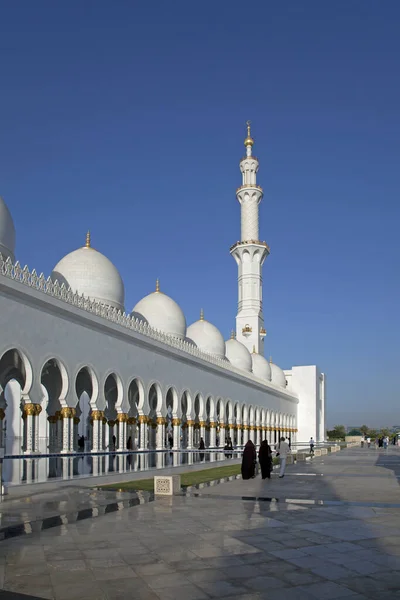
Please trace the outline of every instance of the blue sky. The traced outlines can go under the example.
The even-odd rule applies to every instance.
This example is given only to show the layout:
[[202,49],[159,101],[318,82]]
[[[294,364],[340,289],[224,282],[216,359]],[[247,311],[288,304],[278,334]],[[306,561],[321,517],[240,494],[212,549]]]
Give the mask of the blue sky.
[[400,4],[395,1],[278,2],[150,3],[148,7],[126,0],[2,2],[0,18],[0,192],[11,209],[17,229],[17,259],[47,276],[61,257],[84,243],[87,228],[92,231],[92,244],[116,264],[125,280],[127,310],[153,289],[158,276],[163,290],[179,302],[190,324],[198,318],[200,307],[228,338],[237,310],[237,270],[228,248],[240,238],[240,214],[234,191],[241,183],[238,163],[244,152],[245,120],[253,120],[254,154],[260,158],[259,182],[265,193],[261,208],[260,235],[272,248],[264,268],[264,309],[267,332],[266,353],[285,369],[294,364],[318,364],[328,377],[328,423],[392,424],[399,420],[397,381],[399,325],[399,148],[400,130],[399,35]]

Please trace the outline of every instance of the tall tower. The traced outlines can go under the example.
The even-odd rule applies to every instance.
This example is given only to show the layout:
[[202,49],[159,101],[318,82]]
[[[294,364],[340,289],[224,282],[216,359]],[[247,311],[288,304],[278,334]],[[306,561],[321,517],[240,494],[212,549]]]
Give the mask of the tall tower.
[[236,195],[241,207],[241,240],[231,247],[230,252],[238,266],[238,312],[236,318],[236,338],[246,346],[250,352],[255,351],[260,354],[264,355],[264,339],[266,335],[262,307],[262,266],[269,253],[269,248],[266,242],[259,241],[259,205],[263,196],[263,190],[256,182],[256,177],[259,165],[257,158],[252,155],[253,140],[250,129],[250,122],[247,121],[247,136],[244,142],[246,149],[246,155],[240,162],[240,168],[242,175],[242,184],[237,190]]

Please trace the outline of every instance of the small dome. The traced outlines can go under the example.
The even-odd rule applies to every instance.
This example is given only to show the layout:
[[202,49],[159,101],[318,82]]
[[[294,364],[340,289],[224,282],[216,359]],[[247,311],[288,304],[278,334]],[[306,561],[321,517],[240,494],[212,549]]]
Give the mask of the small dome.
[[167,334],[180,339],[184,339],[186,334],[186,320],[182,310],[178,304],[171,298],[165,294],[159,291],[158,279],[157,281],[156,291],[148,295],[138,302],[133,309],[132,316],[148,323],[153,328],[161,331]]
[[271,380],[271,370],[270,365],[266,359],[262,356],[254,352],[251,354],[252,362],[252,370],[255,375],[261,379],[269,381]]
[[203,312],[201,312],[201,316],[199,320],[190,325],[187,330],[187,336],[188,340],[194,342],[199,349],[204,352],[223,359],[225,358],[225,342],[223,337],[219,330],[212,324],[204,319]]
[[4,200],[0,196],[0,252],[4,259],[10,258],[14,263],[15,257],[15,228],[11,214]]
[[280,387],[286,388],[286,378],[284,374],[284,373],[280,367],[271,362],[270,364],[271,374],[271,379],[272,383]]
[[60,284],[64,283],[67,287],[71,287],[72,291],[82,294],[91,299],[101,303],[118,309],[124,311],[124,285],[121,277],[117,269],[108,258],[90,246],[90,236],[88,233],[86,245],[70,253],[60,260],[54,268],[51,276],[53,281],[57,279]]
[[247,348],[240,342],[233,337],[226,341],[226,356],[231,364],[239,369],[250,372],[252,371],[252,360],[251,355]]

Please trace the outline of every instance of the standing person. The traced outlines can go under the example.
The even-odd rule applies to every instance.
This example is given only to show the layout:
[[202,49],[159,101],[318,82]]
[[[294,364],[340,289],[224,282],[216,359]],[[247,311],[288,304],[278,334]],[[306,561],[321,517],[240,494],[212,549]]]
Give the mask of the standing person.
[[312,455],[314,454],[314,450],[315,440],[314,442],[313,437],[311,437],[309,442],[310,450],[310,454]]
[[388,438],[386,435],[383,440],[383,446],[385,450],[387,449],[388,445]]
[[132,441],[132,437],[130,435],[127,441],[127,450],[132,450],[133,445]]
[[116,437],[114,434],[112,437],[112,440],[114,451],[116,447]]
[[367,437],[367,447],[370,448],[371,444],[371,438],[369,437]]
[[267,440],[263,440],[261,444],[259,450],[258,457],[259,455],[259,461],[261,469],[262,479],[271,478],[271,474],[273,466],[272,463],[272,452]]
[[281,437],[277,449],[277,456],[279,456],[280,460],[280,473],[279,478],[283,478],[285,473],[286,463],[287,457],[289,453],[290,455],[290,449],[288,445],[285,441],[285,437]]
[[255,477],[256,451],[255,447],[252,441],[250,439],[246,444],[244,449],[243,454],[241,469],[242,479],[247,480]]

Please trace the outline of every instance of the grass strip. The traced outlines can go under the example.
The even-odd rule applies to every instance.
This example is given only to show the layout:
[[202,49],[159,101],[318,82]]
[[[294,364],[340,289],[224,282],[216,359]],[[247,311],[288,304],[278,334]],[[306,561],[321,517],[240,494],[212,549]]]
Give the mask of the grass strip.
[[[181,486],[188,486],[195,485],[235,475],[240,474],[241,470],[241,464],[235,464],[222,467],[213,468],[196,471],[191,471],[181,474]],[[154,478],[149,479],[140,479],[131,481],[112,484],[101,486],[97,486],[98,489],[120,491],[145,491],[154,492]]]
[[[240,474],[241,470],[241,464],[234,464],[226,466],[207,469],[196,471],[191,471],[181,474],[181,486],[190,486]],[[98,489],[120,491],[143,491],[154,492],[154,476],[153,478],[133,480],[133,481],[112,484],[101,486],[97,486]],[[274,456],[273,463],[274,465],[279,464],[279,459]]]

